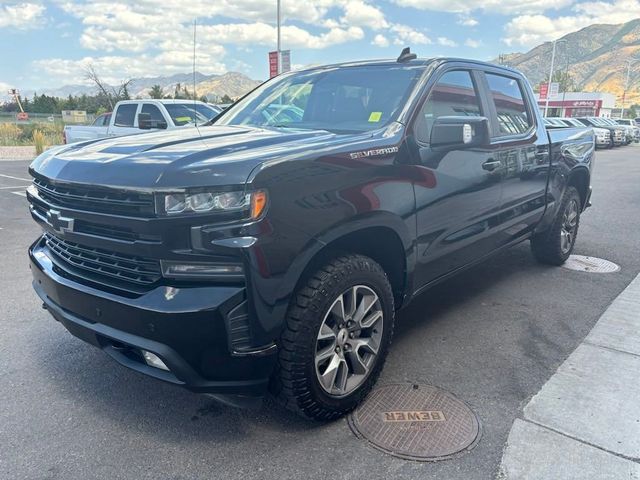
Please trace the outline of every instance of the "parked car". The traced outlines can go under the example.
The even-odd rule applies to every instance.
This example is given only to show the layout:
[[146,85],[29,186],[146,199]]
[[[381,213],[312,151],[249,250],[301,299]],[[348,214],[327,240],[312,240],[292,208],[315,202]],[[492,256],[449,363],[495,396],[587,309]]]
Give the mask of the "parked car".
[[[27,193],[31,215],[44,231],[29,250],[34,289],[48,312],[74,335],[102,349],[121,364],[155,378],[238,405],[257,401],[269,390],[291,410],[323,421],[349,413],[367,394],[379,376],[393,336],[395,312],[429,288],[519,242],[529,240],[537,261],[560,266],[574,250],[581,214],[590,204],[594,138],[591,128],[545,128],[529,83],[519,71],[478,61],[445,58],[419,59],[406,50],[397,60],[355,62],[288,72],[262,85],[224,112],[213,125],[87,142],[45,151],[29,168],[34,180]],[[285,124],[271,115],[274,102],[304,110],[302,116]]]
[[593,127],[605,128],[610,131],[611,137],[611,147],[624,145],[626,142],[626,133],[625,129],[621,126],[615,126],[603,121],[603,118],[599,117],[576,117],[576,120],[580,121],[583,125]]
[[616,123],[623,126],[627,128],[631,131],[632,141],[636,142],[640,141],[640,127],[637,126],[634,120],[628,119],[615,119]]
[[[611,139],[611,133],[608,129],[604,128],[596,127],[591,127],[595,135],[595,139],[596,147],[611,148],[612,144]],[[568,127],[579,127],[586,128],[581,122],[574,118],[566,117],[561,117],[557,119]]]
[[619,127],[623,129],[625,141],[623,142],[627,145],[633,141],[634,132],[632,127],[627,126],[618,124],[615,120],[608,118],[601,118],[600,120],[608,125],[615,127]]
[[143,100],[131,100],[118,102],[115,107],[114,112],[101,115],[89,126],[65,126],[63,133],[65,143],[71,143],[108,137],[114,137],[148,132],[153,129],[172,129],[204,123],[218,115],[222,109],[203,103],[186,100],[157,99],[147,99]]

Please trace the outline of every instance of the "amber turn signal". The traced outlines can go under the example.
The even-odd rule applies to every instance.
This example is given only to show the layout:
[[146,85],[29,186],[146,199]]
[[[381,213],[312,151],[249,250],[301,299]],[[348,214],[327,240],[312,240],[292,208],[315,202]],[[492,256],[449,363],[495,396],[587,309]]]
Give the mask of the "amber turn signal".
[[253,193],[251,199],[251,218],[256,219],[263,213],[266,207],[267,203],[267,195],[266,191],[262,190]]

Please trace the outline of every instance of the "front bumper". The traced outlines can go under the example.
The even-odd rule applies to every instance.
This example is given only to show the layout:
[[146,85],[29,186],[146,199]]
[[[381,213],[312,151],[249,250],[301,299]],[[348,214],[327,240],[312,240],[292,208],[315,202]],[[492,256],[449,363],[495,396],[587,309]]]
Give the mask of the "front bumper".
[[[247,300],[244,286],[199,286],[179,287],[159,286],[141,295],[127,297],[96,289],[74,281],[49,258],[46,248],[39,239],[29,250],[34,288],[47,310],[75,336],[103,350],[122,365],[158,379],[187,388],[192,391],[234,397],[259,397],[265,394],[275,362],[276,346],[272,344],[239,353],[230,347],[227,317]],[[168,371],[146,365],[140,350],[146,350],[158,356],[168,366]]]

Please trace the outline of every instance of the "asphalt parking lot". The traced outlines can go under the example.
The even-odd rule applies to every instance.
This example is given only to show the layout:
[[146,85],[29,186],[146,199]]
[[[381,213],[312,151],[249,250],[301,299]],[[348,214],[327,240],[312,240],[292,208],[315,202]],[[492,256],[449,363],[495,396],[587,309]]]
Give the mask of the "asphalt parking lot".
[[583,215],[575,253],[605,258],[622,266],[619,273],[593,274],[537,265],[525,243],[427,292],[399,315],[397,334],[379,384],[410,382],[435,385],[451,392],[468,403],[481,420],[482,438],[474,450],[453,459],[434,463],[420,463],[398,459],[372,449],[352,434],[345,419],[327,424],[312,423],[292,416],[269,401],[258,411],[237,410],[218,405],[211,400],[147,378],[118,365],[100,351],[72,337],[43,310],[31,288],[26,249],[40,231],[29,217],[23,191],[28,182],[27,161],[0,161],[0,244],[3,264],[0,287],[0,479],[148,479],[357,478],[378,479],[401,478],[489,479],[495,476],[510,427],[532,395],[536,393],[587,334],[607,306],[640,271],[640,147],[632,146],[598,153],[593,182],[593,207]]

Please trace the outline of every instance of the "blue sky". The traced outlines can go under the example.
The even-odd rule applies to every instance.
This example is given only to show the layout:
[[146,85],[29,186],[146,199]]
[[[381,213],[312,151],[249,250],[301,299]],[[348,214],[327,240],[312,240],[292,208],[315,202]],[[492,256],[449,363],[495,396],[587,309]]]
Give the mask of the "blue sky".
[[[108,81],[115,82],[126,77],[151,76],[190,72],[192,60],[192,21],[198,18],[197,70],[207,74],[238,70],[258,80],[268,77],[267,52],[275,48],[275,0],[111,0],[107,1],[59,0],[44,1],[0,0],[0,36],[3,46],[0,64],[0,96],[9,87],[32,90],[85,82],[82,70],[90,63]],[[506,52],[525,51],[533,46],[594,23],[621,23],[640,16],[640,0],[607,0],[591,2],[567,0],[393,0],[384,2],[369,0],[283,0],[283,48],[291,49],[293,66],[366,58],[396,57],[403,46],[408,45],[421,56],[451,55],[487,60]]]

